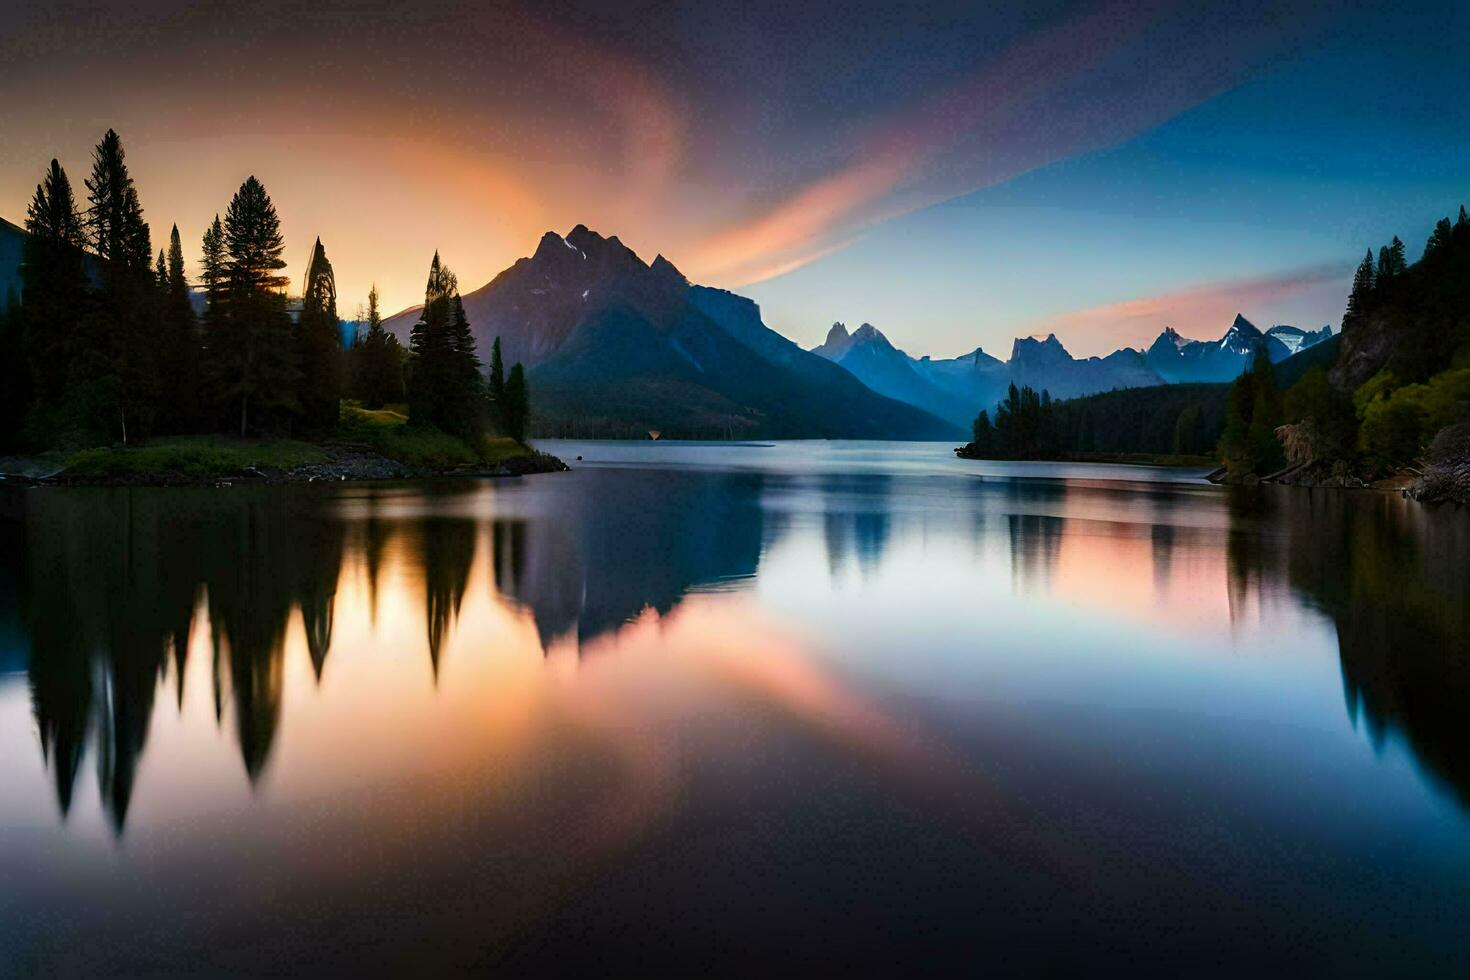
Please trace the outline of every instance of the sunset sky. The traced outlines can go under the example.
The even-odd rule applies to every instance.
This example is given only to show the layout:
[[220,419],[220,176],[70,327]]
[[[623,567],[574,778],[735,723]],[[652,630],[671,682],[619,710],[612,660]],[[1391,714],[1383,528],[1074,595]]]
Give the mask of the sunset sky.
[[1148,343],[1168,323],[1188,336],[1219,337],[1237,310],[1258,322],[1317,327],[1340,319],[1352,266],[1366,248],[1399,233],[1416,259],[1433,221],[1470,198],[1470,8],[1465,4],[1088,3],[982,4],[618,3],[526,4],[245,2],[214,9],[180,0],[92,3],[7,3],[0,12],[0,216],[18,223],[48,159],[57,155],[80,190],[92,146],[109,125],[121,133],[157,246],[177,221],[192,266],[205,224],[252,172],[268,186],[282,217],[294,279],[319,234],[335,266],[346,317],[376,281],[388,313],[420,300],[429,258],[438,248],[468,291],[533,249],[540,233],[584,223],[651,258],[661,251],[694,280],[737,289],[762,303],[768,324],[809,346],[835,321],[875,323],[912,354],[953,355],[980,345],[1004,357],[1014,336],[1054,330],[1077,355]]

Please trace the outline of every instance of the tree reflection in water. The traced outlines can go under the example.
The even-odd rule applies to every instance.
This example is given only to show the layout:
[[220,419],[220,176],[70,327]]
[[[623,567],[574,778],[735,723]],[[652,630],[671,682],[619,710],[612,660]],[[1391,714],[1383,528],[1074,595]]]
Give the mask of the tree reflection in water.
[[[122,833],[152,716],[165,705],[182,706],[190,632],[201,609],[209,622],[216,719],[232,715],[240,758],[252,783],[267,769],[282,718],[286,643],[293,611],[299,611],[312,668],[319,683],[331,657],[339,579],[345,566],[363,570],[371,622],[376,630],[386,567],[403,567],[421,589],[427,658],[437,678],[468,589],[479,543],[484,543],[494,598],[530,616],[543,650],[565,636],[582,643],[623,627],[648,610],[665,616],[692,590],[728,587],[754,578],[764,555],[799,522],[786,504],[801,497],[818,532],[832,576],[854,559],[863,577],[882,566],[887,550],[908,531],[905,494],[934,490],[913,479],[834,476],[801,483],[757,472],[608,470],[585,473],[582,483],[547,484],[534,508],[496,497],[488,511],[464,505],[487,491],[481,485],[405,488],[272,488],[45,491],[3,498],[0,585],[17,601],[0,609],[0,636],[13,635],[25,660],[35,725],[63,820],[71,807],[80,768],[91,746],[103,805],[115,832]],[[1067,536],[1105,519],[1119,492],[1144,509],[1139,542],[1152,567],[1110,571],[1147,576],[1156,594],[1164,588],[1181,547],[1210,548],[1224,565],[1228,607],[1237,617],[1273,591],[1291,590],[1336,623],[1347,712],[1377,746],[1396,730],[1432,776],[1470,807],[1470,585],[1470,520],[1383,495],[1268,488],[1184,498],[1171,489],[1109,490],[1054,481],[970,483],[948,501],[952,534],[995,534],[1003,516],[1014,592],[1049,592]],[[1181,500],[1222,515],[1223,537],[1175,523]]]

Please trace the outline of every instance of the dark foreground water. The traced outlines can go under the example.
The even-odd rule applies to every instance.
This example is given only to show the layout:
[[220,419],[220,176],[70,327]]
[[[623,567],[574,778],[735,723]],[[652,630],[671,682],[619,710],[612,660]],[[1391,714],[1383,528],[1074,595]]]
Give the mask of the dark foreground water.
[[1381,495],[1277,488],[1230,491],[1121,468],[991,466],[948,459],[948,447],[803,444],[733,447],[559,444],[552,451],[588,459],[573,473],[494,483],[177,490],[0,491],[0,973],[283,973],[501,967],[540,972],[956,972],[1071,966],[1090,972],[1443,973],[1470,971],[1470,530],[1466,516]]

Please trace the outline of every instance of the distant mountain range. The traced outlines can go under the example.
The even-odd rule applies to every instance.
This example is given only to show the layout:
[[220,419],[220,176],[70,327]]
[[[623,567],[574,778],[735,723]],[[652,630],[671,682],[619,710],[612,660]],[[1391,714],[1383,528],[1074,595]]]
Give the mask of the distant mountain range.
[[[872,390],[847,371],[807,351],[766,327],[754,302],[724,291],[693,285],[661,255],[648,265],[615,237],[606,238],[580,225],[565,236],[547,232],[532,256],[520,259],[485,286],[463,295],[464,306],[483,359],[498,335],[506,363],[525,364],[533,388],[538,432],[545,434],[640,437],[656,431],[666,438],[954,438],[963,426]],[[406,343],[419,311],[411,309],[386,320],[384,325]]]
[[1263,332],[1242,316],[1238,316],[1219,342],[1189,341],[1168,327],[1149,348],[1146,357],[1148,365],[1166,382],[1216,382],[1231,381],[1241,373],[1256,345],[1264,342],[1270,359],[1279,362],[1332,336],[1328,325],[1317,331],[1305,331],[1292,326],[1278,325]]
[[915,358],[895,347],[881,331],[867,323],[850,333],[842,323],[834,324],[823,343],[811,351],[846,368],[875,391],[922,408],[942,418],[967,425],[980,409],[991,407],[1002,398],[1011,383],[1048,391],[1055,398],[1070,398],[1117,389],[1174,383],[1231,381],[1244,371],[1257,344],[1264,343],[1272,362],[1279,362],[1332,336],[1329,326],[1313,332],[1282,325],[1263,332],[1240,315],[1219,341],[1192,341],[1168,327],[1146,352],[1126,347],[1104,357],[1074,358],[1053,333],[1044,338],[1016,338],[1007,362],[989,355],[980,348],[954,359]]

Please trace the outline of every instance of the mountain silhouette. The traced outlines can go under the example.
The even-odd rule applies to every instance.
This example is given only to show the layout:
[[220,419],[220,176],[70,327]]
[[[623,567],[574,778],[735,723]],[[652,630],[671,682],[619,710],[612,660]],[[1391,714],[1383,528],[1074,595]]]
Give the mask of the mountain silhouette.
[[[662,255],[648,265],[616,237],[606,238],[580,224],[565,237],[548,231],[535,251],[462,299],[482,354],[499,337],[505,362],[525,364],[533,387],[537,431],[546,434],[642,437],[654,430],[666,437],[707,438],[951,438],[961,428],[908,404],[885,398],[764,327],[757,306],[739,297],[693,285]],[[418,311],[409,310],[385,322],[406,343]]]

